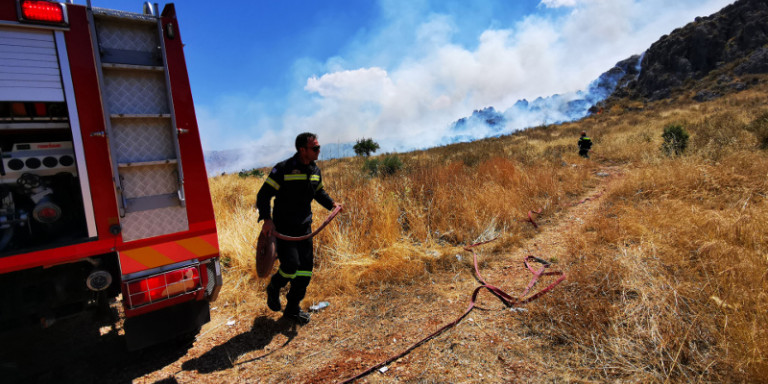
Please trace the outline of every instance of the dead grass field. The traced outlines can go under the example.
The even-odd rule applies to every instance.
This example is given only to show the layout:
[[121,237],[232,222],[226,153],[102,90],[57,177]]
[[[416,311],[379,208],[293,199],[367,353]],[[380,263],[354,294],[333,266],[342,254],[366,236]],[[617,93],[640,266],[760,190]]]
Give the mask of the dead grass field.
[[[768,154],[761,143],[768,137],[768,83],[764,80],[749,90],[706,103],[662,101],[631,110],[615,107],[610,112],[573,123],[531,129],[508,136],[400,154],[405,168],[391,177],[368,177],[362,170],[362,159],[339,159],[321,163],[327,191],[346,209],[315,241],[316,268],[304,306],[324,300],[332,303],[303,327],[293,327],[265,307],[265,282],[255,276],[252,246],[260,229],[253,203],[263,179],[228,175],[210,178],[222,256],[226,264],[225,285],[212,317],[188,354],[166,367],[139,378],[135,382],[329,383],[342,381],[404,349],[462,313],[477,282],[473,274],[471,256],[462,246],[498,236],[498,240],[479,248],[480,267],[487,281],[517,295],[530,279],[521,262],[528,253],[553,261],[553,267],[568,274],[564,283],[520,311],[510,311],[489,293],[481,293],[479,307],[455,327],[388,366],[386,372],[375,372],[359,381],[374,383],[629,382],[768,382],[768,302],[766,298],[768,259]],[[660,151],[662,128],[673,123],[681,124],[692,136],[685,155],[669,158]],[[590,161],[577,157],[575,143],[581,130],[586,130],[596,143]],[[525,220],[528,210],[542,208],[538,230]],[[328,213],[316,205],[316,223]]]

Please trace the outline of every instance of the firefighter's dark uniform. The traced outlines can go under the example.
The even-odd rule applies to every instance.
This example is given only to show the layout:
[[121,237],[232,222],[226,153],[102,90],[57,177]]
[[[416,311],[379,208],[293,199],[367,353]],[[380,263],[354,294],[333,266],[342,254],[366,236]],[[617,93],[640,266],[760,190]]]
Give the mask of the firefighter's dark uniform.
[[[333,208],[334,202],[324,189],[320,170],[314,161],[305,166],[300,160],[298,152],[292,157],[279,163],[273,168],[257,195],[257,206],[259,213],[259,220],[272,219],[278,233],[289,236],[302,236],[311,232],[312,215],[311,204],[313,199],[328,210]],[[299,312],[301,301],[304,297],[311,278],[313,267],[313,250],[312,239],[300,241],[289,241],[276,239],[276,252],[280,262],[278,271],[271,279],[270,285],[278,290],[290,282],[291,286],[287,296],[287,302],[284,313],[289,314]],[[274,207],[270,215],[270,200],[275,196]]]
[[585,135],[580,137],[578,141],[579,153],[580,156],[587,158],[589,157],[589,150],[591,149],[592,143],[591,139]]

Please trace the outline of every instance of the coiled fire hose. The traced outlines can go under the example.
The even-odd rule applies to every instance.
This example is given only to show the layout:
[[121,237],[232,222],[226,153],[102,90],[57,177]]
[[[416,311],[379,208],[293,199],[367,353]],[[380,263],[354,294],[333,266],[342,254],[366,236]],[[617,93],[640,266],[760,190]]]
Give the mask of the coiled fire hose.
[[277,257],[276,252],[276,238],[289,241],[299,241],[308,239],[314,237],[328,225],[338,214],[343,207],[339,205],[335,207],[323,223],[319,227],[309,234],[296,237],[284,235],[276,232],[270,237],[262,230],[255,246],[256,250],[256,267],[258,277],[263,278],[269,277]]
[[[351,378],[345,380],[341,383],[350,383],[367,375],[378,369],[391,363],[403,357],[419,346],[439,335],[456,325],[470,313],[475,308],[477,296],[482,289],[487,289],[502,301],[503,304],[508,307],[513,307],[526,304],[540,297],[552,289],[566,278],[565,273],[558,271],[545,272],[551,263],[531,255],[527,256],[524,260],[524,265],[533,275],[528,285],[520,297],[513,297],[499,288],[487,283],[480,273],[478,265],[478,258],[473,248],[486,244],[495,240],[495,239],[477,243],[464,247],[465,250],[473,254],[475,275],[482,285],[475,288],[472,294],[470,304],[463,314],[451,322],[445,325],[426,337],[417,342],[402,352],[380,363],[373,366]],[[543,289],[532,295],[526,298],[526,296],[536,283],[541,276],[556,276],[560,275],[556,280]],[[536,270],[530,265],[529,261],[534,261],[543,265],[540,269]]]

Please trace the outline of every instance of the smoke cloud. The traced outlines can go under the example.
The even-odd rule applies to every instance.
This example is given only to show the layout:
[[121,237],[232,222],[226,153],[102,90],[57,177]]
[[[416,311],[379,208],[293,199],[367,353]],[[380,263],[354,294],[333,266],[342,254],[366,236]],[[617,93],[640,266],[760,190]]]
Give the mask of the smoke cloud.
[[[268,165],[292,155],[295,135],[305,131],[318,132],[323,149],[322,157],[351,155],[348,144],[368,136],[380,144],[382,152],[403,151],[509,133],[521,128],[570,119],[570,115],[557,116],[541,109],[523,108],[522,99],[533,100],[554,111],[563,111],[568,102],[588,97],[590,83],[621,60],[642,52],[661,36],[701,16],[712,14],[731,2],[726,0],[682,0],[672,3],[662,0],[542,0],[535,13],[518,20],[488,20],[489,27],[479,32],[474,39],[467,39],[460,28],[473,7],[482,7],[484,2],[466,2],[467,10],[455,10],[449,13],[433,13],[425,1],[389,0],[378,3],[384,16],[380,23],[348,43],[340,55],[324,62],[300,61],[292,68],[302,85],[284,101],[291,106],[278,116],[267,106],[236,97],[213,107],[198,107],[199,124],[205,128],[204,141],[206,148],[248,148],[239,152],[241,162],[228,166],[234,170]],[[254,141],[244,144],[242,137],[223,142],[228,121],[243,121],[242,114],[253,117],[245,124]],[[456,122],[488,107],[504,117],[494,125],[472,123],[466,119],[462,127]],[[347,144],[335,150],[328,144]]]

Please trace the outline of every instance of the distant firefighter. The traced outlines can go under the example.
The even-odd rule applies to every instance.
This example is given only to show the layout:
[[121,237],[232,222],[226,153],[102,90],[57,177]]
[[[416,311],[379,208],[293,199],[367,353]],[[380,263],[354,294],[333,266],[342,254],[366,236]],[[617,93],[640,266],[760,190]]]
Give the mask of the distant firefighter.
[[579,148],[579,155],[585,158],[589,158],[589,152],[591,148],[592,144],[592,140],[587,136],[586,131],[582,131],[580,138],[577,143]]

